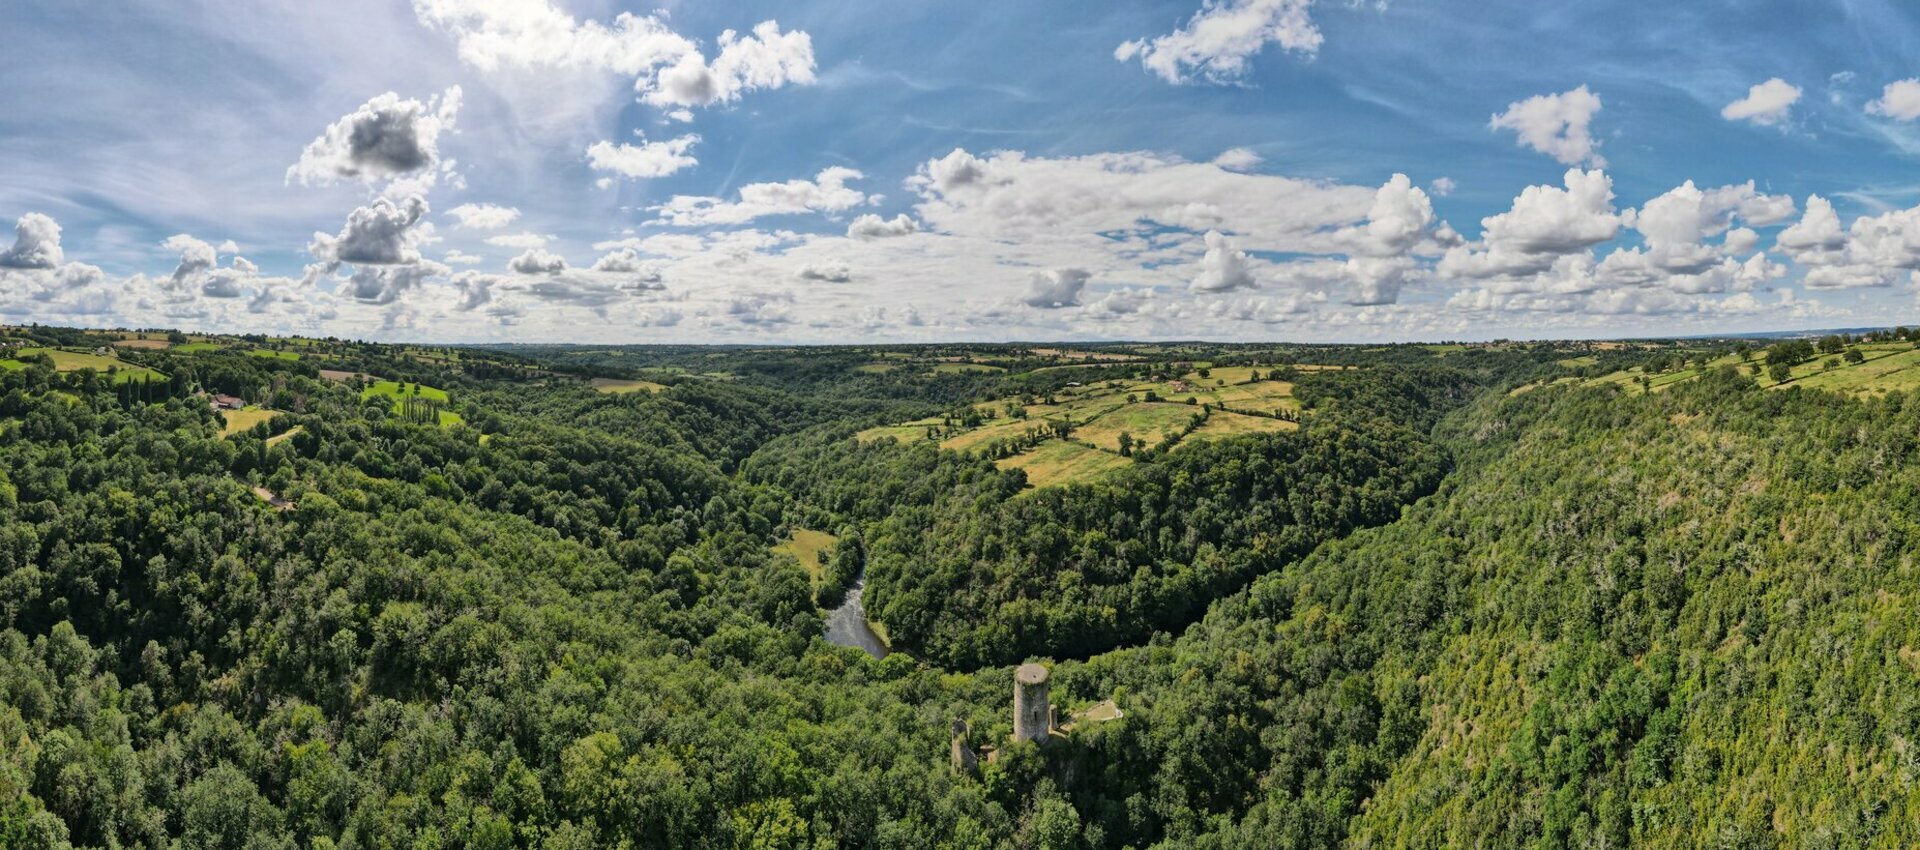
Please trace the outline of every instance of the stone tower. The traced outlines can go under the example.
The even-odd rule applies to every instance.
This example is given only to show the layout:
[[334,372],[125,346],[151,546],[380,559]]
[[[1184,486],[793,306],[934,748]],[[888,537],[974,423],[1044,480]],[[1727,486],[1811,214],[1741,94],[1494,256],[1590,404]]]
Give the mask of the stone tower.
[[1053,714],[1049,699],[1048,686],[1049,670],[1036,662],[1020,665],[1015,673],[1014,714],[1014,741],[1047,742],[1053,727]]

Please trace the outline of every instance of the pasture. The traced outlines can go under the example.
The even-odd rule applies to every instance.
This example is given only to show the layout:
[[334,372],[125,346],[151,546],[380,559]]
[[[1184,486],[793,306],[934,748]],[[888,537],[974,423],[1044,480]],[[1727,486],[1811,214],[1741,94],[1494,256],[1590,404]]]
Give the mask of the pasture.
[[773,547],[773,552],[794,557],[814,581],[820,579],[826,558],[830,557],[837,540],[835,536],[823,532],[799,528],[794,528],[785,540]]
[[657,393],[668,389],[665,385],[649,381],[606,378],[595,378],[590,381],[590,385],[599,392],[611,394],[627,394],[639,392]]

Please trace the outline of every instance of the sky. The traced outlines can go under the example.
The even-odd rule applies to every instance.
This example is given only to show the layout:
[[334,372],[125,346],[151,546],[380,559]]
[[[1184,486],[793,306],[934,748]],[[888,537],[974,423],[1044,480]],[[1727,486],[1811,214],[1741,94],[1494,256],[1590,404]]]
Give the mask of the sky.
[[0,322],[275,333],[418,342],[767,343],[1161,339],[1363,341],[1662,336],[1920,323],[1920,5],[1870,0],[1703,0],[1681,4],[1513,0],[862,0],[686,3],[595,0],[11,0],[0,10]]

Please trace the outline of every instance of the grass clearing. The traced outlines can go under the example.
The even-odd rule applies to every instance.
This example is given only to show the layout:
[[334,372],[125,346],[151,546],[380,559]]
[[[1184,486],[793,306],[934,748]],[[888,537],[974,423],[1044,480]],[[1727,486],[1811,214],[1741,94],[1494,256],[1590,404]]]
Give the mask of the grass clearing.
[[1265,417],[1245,415],[1215,410],[1207,421],[1190,433],[1188,440],[1220,439],[1248,434],[1271,433],[1299,429],[1299,424],[1295,422]]
[[1004,367],[996,366],[987,364],[947,362],[935,364],[930,371],[936,374],[974,373],[1005,372]]
[[278,359],[292,361],[297,361],[302,358],[300,354],[293,352],[256,348],[248,349],[246,353],[250,356],[268,359]]
[[282,433],[269,437],[265,442],[270,446],[277,445],[290,439],[301,433],[304,429],[304,426],[296,425]]
[[1072,433],[1074,438],[1113,452],[1119,451],[1119,438],[1122,433],[1128,434],[1137,442],[1150,446],[1160,443],[1169,435],[1184,431],[1189,421],[1199,413],[1199,408],[1193,405],[1160,403],[1141,403],[1121,407],[1080,426]]
[[209,342],[189,342],[172,348],[172,350],[178,353],[202,353],[220,350],[222,346]]
[[1030,432],[1043,432],[1048,430],[1047,422],[1028,418],[1027,420],[1008,420],[979,428],[948,438],[940,443],[941,448],[958,451],[968,451],[984,446],[997,440],[1016,438],[1023,436]]
[[668,389],[665,385],[649,381],[605,378],[595,378],[590,381],[591,386],[599,392],[613,394],[628,394],[638,392],[658,393]]
[[90,368],[104,375],[110,369],[117,370],[114,379],[116,383],[139,379],[160,380],[166,378],[161,373],[111,356],[44,348],[22,348],[17,353],[22,357],[45,354],[52,360],[56,371],[67,372]]
[[1129,459],[1075,442],[1051,440],[1025,453],[996,461],[995,465],[1002,469],[1020,469],[1025,471],[1030,486],[1036,488],[1091,482],[1133,464]]
[[825,559],[831,556],[832,549],[838,542],[834,535],[808,529],[794,528],[786,539],[772,548],[773,553],[793,556],[816,582],[821,578]]
[[170,343],[163,339],[130,338],[113,341],[112,345],[119,348],[154,350],[162,350],[170,347]]
[[228,437],[249,431],[258,424],[270,421],[274,416],[278,415],[276,411],[253,408],[239,410],[221,410],[224,423],[221,432],[221,437]]

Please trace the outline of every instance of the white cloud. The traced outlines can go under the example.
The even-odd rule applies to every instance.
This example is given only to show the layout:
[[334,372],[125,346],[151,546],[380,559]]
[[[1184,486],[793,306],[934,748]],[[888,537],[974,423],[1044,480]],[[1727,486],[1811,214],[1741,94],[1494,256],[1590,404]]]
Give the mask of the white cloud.
[[421,262],[418,248],[422,238],[419,226],[429,209],[425,199],[416,194],[397,204],[383,196],[349,214],[346,224],[338,235],[315,232],[309,251],[330,268],[342,263],[361,265],[400,265]]
[[847,234],[850,238],[863,239],[882,239],[910,235],[919,231],[919,224],[909,216],[903,213],[890,220],[875,214],[864,214],[856,218],[848,227]]
[[1115,59],[1125,62],[1138,58],[1145,68],[1171,83],[1187,83],[1196,77],[1215,83],[1235,81],[1247,72],[1250,59],[1271,43],[1291,51],[1314,54],[1324,38],[1309,14],[1313,0],[1204,0],[1201,8],[1181,27],[1168,35],[1122,43],[1114,52]]
[[1457,187],[1456,181],[1449,177],[1443,176],[1431,181],[1429,185],[1433,195],[1440,197],[1450,196]]
[[1753,181],[1706,190],[1698,189],[1691,180],[1645,203],[1640,209],[1623,215],[1623,219],[1642,235],[1647,245],[1649,262],[1667,272],[1694,275],[1718,263],[1723,253],[1742,253],[1757,244],[1757,235],[1750,230],[1718,247],[1704,245],[1704,240],[1728,232],[1736,218],[1751,225],[1764,226],[1775,224],[1792,215],[1794,207],[1791,197],[1758,194]]
[[1803,219],[1780,233],[1777,244],[1807,270],[1802,281],[1811,288],[1843,288],[1888,286],[1913,278],[1913,272],[1920,269],[1920,207],[1887,211],[1875,216],[1858,216],[1844,232],[1831,203],[1818,196],[1810,196]]
[[1251,149],[1243,147],[1238,147],[1224,151],[1214,159],[1213,163],[1225,169],[1236,171],[1245,171],[1256,167],[1263,162],[1263,158]]
[[172,280],[176,286],[182,285],[213,268],[218,262],[216,249],[213,245],[186,234],[177,234],[161,242],[161,246],[167,250],[180,252],[180,261],[172,275]]
[[1021,299],[1022,303],[1035,308],[1052,309],[1079,305],[1086,285],[1093,275],[1090,271],[1078,268],[1059,268],[1032,272],[1026,293]]
[[814,82],[815,66],[810,36],[804,32],[782,32],[775,21],[764,21],[744,38],[730,29],[720,34],[718,55],[709,63],[694,42],[672,31],[660,16],[620,13],[609,23],[578,20],[545,0],[414,0],[415,12],[421,21],[452,36],[462,60],[486,72],[509,68],[536,69],[591,69],[636,77],[635,88],[645,102],[668,109],[677,120],[688,120],[684,107],[732,102],[746,92]]
[[401,99],[394,91],[378,95],[331,125],[305,149],[298,161],[286,172],[286,181],[309,185],[327,185],[346,178],[369,182],[429,172],[441,161],[438,148],[440,135],[453,129],[462,98],[462,88],[454,86],[425,102],[415,99]]
[[1492,117],[1490,127],[1495,130],[1507,129],[1515,131],[1521,145],[1547,155],[1566,165],[1589,164],[1596,167],[1605,167],[1605,160],[1596,151],[1597,144],[1590,134],[1591,119],[1602,107],[1601,99],[1584,85],[1560,94],[1538,95],[1510,104],[1506,111]]
[[1847,234],[1831,202],[1817,195],[1810,195],[1807,201],[1806,208],[1801,220],[1782,231],[1777,237],[1776,244],[1798,263],[1813,265],[1827,265],[1840,261],[1842,253],[1847,245]]
[[759,23],[750,36],[741,37],[732,30],[723,31],[719,40],[720,52],[710,64],[696,50],[681,55],[677,61],[636,84],[642,100],[653,105],[669,109],[733,102],[746,92],[761,89],[776,89],[791,84],[810,84],[814,82],[814,59],[810,35],[801,31],[783,33],[775,20]]
[[840,283],[850,282],[854,277],[849,265],[841,260],[828,260],[817,263],[809,263],[801,267],[797,273],[798,277],[804,280]]
[[1249,255],[1237,249],[1233,241],[1219,232],[1210,230],[1203,236],[1207,251],[1198,265],[1198,272],[1189,287],[1196,292],[1215,293],[1256,287]]
[[450,250],[443,257],[443,262],[449,264],[472,265],[483,262],[484,258],[480,256],[466,253],[458,250]]
[[654,208],[659,214],[658,223],[680,226],[700,226],[741,224],[764,216],[797,214],[811,212],[841,212],[867,202],[868,196],[845,185],[848,181],[862,179],[864,175],[857,170],[837,166],[823,169],[813,181],[795,179],[780,183],[757,183],[740,187],[738,202],[728,202],[718,198],[702,196],[675,196],[666,203]]
[[44,214],[29,212],[16,221],[16,237],[13,246],[0,254],[0,268],[23,269],[53,269],[62,263],[61,229],[54,219]]
[[920,194],[919,219],[932,229],[958,235],[1045,244],[1052,239],[1088,239],[1095,234],[1146,233],[1166,227],[1195,231],[1214,229],[1234,232],[1235,238],[1254,250],[1315,252],[1328,247],[1328,231],[1363,220],[1374,200],[1376,190],[1271,175],[1236,173],[1210,163],[1193,163],[1146,153],[1107,153],[1079,157],[1039,158],[1008,150],[983,158],[957,148],[945,156],[923,164],[908,184]]
[[509,261],[508,268],[514,272],[528,275],[541,274],[555,274],[567,270],[567,264],[564,258],[540,248],[531,248]]
[[1439,264],[1441,274],[1452,277],[1486,278],[1532,275],[1551,269],[1560,258],[1614,238],[1622,225],[1622,217],[1613,210],[1611,181],[1603,171],[1572,168],[1564,176],[1565,188],[1540,185],[1526,187],[1507,211],[1482,220],[1483,232],[1480,244],[1459,246],[1449,250]]
[[639,145],[615,144],[609,141],[596,142],[586,150],[590,167],[597,171],[602,171],[633,179],[647,179],[664,177],[697,164],[697,160],[686,152],[701,140],[697,134],[690,134],[660,142],[643,142]]
[[1887,117],[1902,121],[1911,121],[1920,117],[1920,78],[1910,78],[1886,84],[1881,97],[1867,104],[1866,110],[1871,114]]
[[400,265],[358,265],[346,282],[344,291],[347,296],[364,304],[385,305],[394,303],[405,293],[416,288],[429,278],[447,275],[452,271],[446,266],[427,260],[417,260],[413,263]]
[[452,208],[447,212],[456,219],[459,227],[464,229],[493,230],[505,227],[517,220],[521,214],[517,208],[488,204],[465,203]]
[[1800,99],[1803,90],[1777,77],[1752,86],[1745,97],[1728,104],[1721,112],[1723,118],[1730,121],[1745,120],[1763,126],[1778,124],[1788,119],[1792,105]]
[[620,248],[607,253],[596,261],[592,268],[599,272],[638,274],[650,282],[657,282],[661,276],[657,267],[642,260],[637,251],[631,248]]

